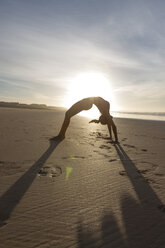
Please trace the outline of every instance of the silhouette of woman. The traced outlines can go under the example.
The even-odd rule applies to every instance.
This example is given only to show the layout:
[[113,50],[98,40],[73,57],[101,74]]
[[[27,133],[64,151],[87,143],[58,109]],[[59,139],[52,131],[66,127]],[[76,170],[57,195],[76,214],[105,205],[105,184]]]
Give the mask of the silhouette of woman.
[[94,122],[95,123],[100,123],[103,125],[107,125],[108,127],[109,132],[110,136],[110,139],[112,139],[111,126],[115,137],[115,141],[118,142],[117,129],[112,119],[113,118],[110,114],[109,112],[110,110],[110,106],[109,102],[100,97],[88,97],[90,98],[85,98],[77,102],[73,105],[71,107],[65,114],[65,118],[60,131],[58,135],[50,139],[53,140],[59,139],[63,139],[65,138],[65,134],[70,122],[71,117],[72,117],[80,112],[84,110],[88,110],[92,108],[93,104],[98,108],[101,114],[99,120],[93,120],[88,123],[90,123]]

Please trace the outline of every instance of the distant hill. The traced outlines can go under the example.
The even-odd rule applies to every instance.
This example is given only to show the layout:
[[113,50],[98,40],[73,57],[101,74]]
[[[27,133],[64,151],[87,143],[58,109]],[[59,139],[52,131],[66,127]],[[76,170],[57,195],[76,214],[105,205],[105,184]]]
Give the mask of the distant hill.
[[34,109],[38,109],[53,110],[53,109],[56,110],[65,110],[65,108],[61,107],[48,106],[44,104],[37,104],[31,103],[33,104],[28,104],[16,102],[6,102],[0,101],[0,107],[16,108]]

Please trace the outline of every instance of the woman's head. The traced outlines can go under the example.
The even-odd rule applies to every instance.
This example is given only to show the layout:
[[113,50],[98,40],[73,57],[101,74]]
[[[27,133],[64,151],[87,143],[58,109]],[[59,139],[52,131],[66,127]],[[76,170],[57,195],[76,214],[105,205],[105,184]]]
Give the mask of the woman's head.
[[99,119],[99,121],[102,125],[106,125],[107,123],[107,118],[103,115],[101,115]]

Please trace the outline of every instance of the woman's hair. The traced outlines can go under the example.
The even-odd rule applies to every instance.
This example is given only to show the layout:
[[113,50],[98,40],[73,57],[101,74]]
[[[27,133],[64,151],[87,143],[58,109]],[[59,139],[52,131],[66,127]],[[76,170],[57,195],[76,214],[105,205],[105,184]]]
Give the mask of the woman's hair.
[[107,118],[103,115],[101,115],[99,119],[99,121],[102,125],[106,125],[107,123]]

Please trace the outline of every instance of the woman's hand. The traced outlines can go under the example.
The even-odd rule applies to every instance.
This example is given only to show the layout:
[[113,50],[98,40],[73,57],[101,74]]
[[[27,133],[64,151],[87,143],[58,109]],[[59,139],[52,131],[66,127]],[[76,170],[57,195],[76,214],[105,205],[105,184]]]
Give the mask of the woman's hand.
[[89,122],[90,123],[99,123],[99,120],[94,119]]

